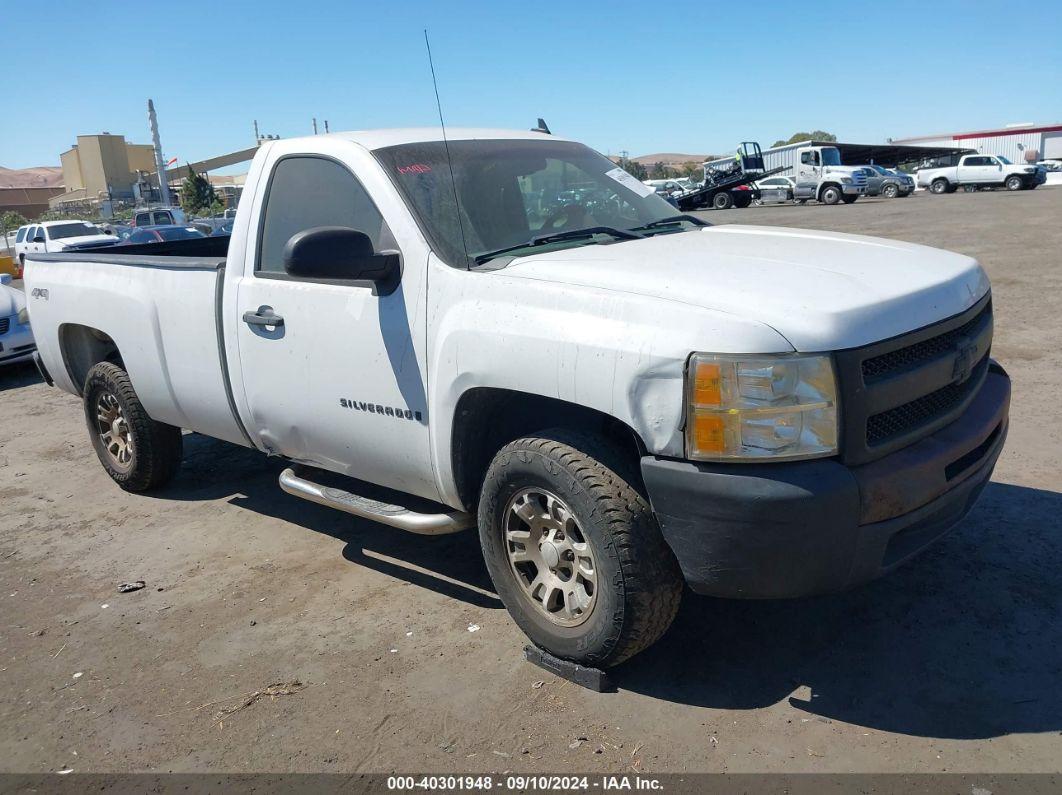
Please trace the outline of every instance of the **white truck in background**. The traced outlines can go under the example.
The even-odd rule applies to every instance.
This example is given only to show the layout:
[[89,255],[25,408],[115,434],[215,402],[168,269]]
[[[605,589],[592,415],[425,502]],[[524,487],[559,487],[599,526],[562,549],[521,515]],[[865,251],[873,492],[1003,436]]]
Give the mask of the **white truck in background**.
[[[231,236],[28,257],[25,285],[42,371],[48,381],[82,399],[90,441],[110,478],[131,492],[161,489],[179,471],[184,428],[287,460],[278,485],[292,495],[412,532],[438,535],[476,526],[488,570],[503,603],[533,642],[558,657],[597,667],[616,664],[654,643],[674,618],[685,584],[700,593],[745,598],[794,597],[843,589],[884,574],[925,548],[964,517],[989,479],[1007,434],[1010,381],[989,355],[993,328],[990,281],[971,258],[913,244],[818,231],[731,225],[714,227],[682,214],[605,157],[580,144],[542,133],[455,129],[445,142],[437,130],[375,131],[266,142],[255,155]],[[819,180],[849,173],[822,157]]]
[[917,184],[935,194],[953,193],[960,187],[971,189],[982,188],[1005,188],[1011,191],[1035,188],[1046,181],[1046,169],[1038,165],[1014,164],[1002,155],[969,154],[960,156],[957,165],[918,169],[916,173]]
[[793,190],[794,198],[802,204],[811,198],[831,206],[840,202],[850,204],[867,193],[867,178],[862,166],[843,166],[838,147],[809,145],[798,149],[795,154],[794,169],[795,184]]

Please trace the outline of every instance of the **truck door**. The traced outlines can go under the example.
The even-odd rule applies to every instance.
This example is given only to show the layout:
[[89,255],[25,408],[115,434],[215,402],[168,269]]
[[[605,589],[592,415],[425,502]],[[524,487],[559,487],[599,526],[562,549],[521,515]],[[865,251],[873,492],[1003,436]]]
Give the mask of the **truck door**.
[[796,171],[796,184],[794,190],[794,196],[799,199],[814,198],[816,194],[821,170],[821,162],[819,152],[814,149],[800,149],[798,153],[798,161]]
[[[428,443],[425,352],[425,306],[426,250],[403,252],[403,273],[399,285],[387,294],[371,282],[291,276],[282,264],[285,245],[295,234],[318,226],[351,227],[368,235],[377,251],[399,249],[390,227],[352,167],[359,159],[344,163],[345,150],[339,148],[335,157],[301,154],[272,156],[260,178],[266,189],[256,191],[252,217],[259,218],[257,240],[248,242],[231,321],[236,335],[248,433],[260,448],[295,460],[429,498],[437,496]],[[277,324],[262,325],[260,317],[277,316]]]

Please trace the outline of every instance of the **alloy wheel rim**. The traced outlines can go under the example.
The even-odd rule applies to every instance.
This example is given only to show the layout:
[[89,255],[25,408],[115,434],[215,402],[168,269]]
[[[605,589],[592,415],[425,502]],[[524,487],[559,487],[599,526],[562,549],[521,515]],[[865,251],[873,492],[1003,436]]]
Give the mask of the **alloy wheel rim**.
[[116,397],[107,391],[99,395],[96,402],[96,422],[97,432],[102,445],[114,465],[122,471],[130,469],[135,447],[130,428],[121,406]]
[[520,490],[509,500],[504,513],[504,530],[506,551],[511,570],[524,598],[529,601],[538,613],[556,625],[567,627],[577,626],[588,620],[597,602],[597,568],[592,548],[565,502],[558,496],[543,488],[533,487]]

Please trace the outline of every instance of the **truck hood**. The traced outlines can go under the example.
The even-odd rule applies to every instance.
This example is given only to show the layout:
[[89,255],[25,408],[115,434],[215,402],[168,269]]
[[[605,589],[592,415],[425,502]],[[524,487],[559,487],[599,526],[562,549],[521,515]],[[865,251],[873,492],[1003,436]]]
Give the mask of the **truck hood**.
[[72,248],[89,244],[97,244],[104,245],[116,242],[116,237],[111,235],[101,234],[77,236],[62,239],[54,242],[62,249]]
[[684,303],[767,324],[784,336],[797,351],[829,351],[861,346],[896,336],[957,314],[976,303],[989,289],[989,280],[976,261],[969,257],[924,246],[876,238],[810,230],[734,225],[726,225],[608,245],[592,245],[517,258],[503,271],[509,276],[603,289]]

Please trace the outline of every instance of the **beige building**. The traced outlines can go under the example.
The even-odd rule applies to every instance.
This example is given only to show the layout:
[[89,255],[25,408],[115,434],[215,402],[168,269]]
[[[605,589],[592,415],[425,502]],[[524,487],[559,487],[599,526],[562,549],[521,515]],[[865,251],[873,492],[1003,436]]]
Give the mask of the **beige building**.
[[137,171],[155,172],[153,148],[147,144],[134,144],[126,142],[123,136],[104,132],[97,135],[78,135],[76,144],[60,156],[66,191],[48,201],[53,208],[69,204],[97,203],[104,199],[129,200],[133,199],[133,185],[137,180]]

